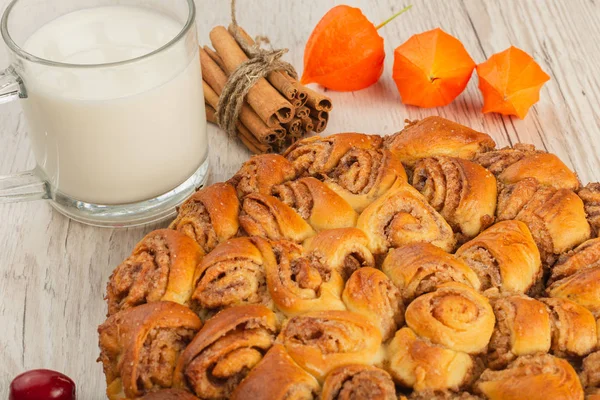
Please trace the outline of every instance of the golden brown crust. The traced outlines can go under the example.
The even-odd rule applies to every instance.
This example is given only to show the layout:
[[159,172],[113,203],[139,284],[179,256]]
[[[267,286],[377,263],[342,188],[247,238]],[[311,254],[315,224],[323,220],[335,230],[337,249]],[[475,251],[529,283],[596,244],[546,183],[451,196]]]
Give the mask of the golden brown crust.
[[416,297],[436,290],[440,285],[450,282],[458,282],[479,290],[481,285],[479,279],[473,270],[459,258],[442,250],[438,247],[428,243],[413,243],[399,248],[390,250],[382,265],[382,270],[400,290],[405,304],[409,304]]
[[416,163],[412,177],[412,185],[423,194],[427,200],[446,220],[453,227],[454,231],[460,234],[466,239],[472,238],[493,223],[494,219],[497,200],[497,186],[495,177],[481,166],[472,162],[458,158],[446,157],[424,158]]
[[381,336],[378,330],[361,315],[346,311],[322,311],[308,313],[294,317],[288,320],[281,332],[278,341],[284,345],[288,353],[299,365],[322,382],[326,375],[335,368],[349,363],[373,364],[379,361],[381,356],[380,352]]
[[448,389],[457,390],[468,383],[474,367],[473,360],[468,354],[451,350],[431,343],[424,339],[420,338],[409,328],[401,328],[387,347],[386,367],[396,381],[400,384],[418,391],[428,391]]
[[138,400],[199,400],[198,398],[187,391],[178,389],[164,389],[159,391],[148,394]]
[[353,149],[375,150],[381,148],[383,140],[380,136],[355,133],[343,133],[326,137],[321,137],[317,136],[306,138],[297,142],[286,150],[284,155],[294,166],[299,176],[314,176],[320,174],[326,174],[333,170],[338,164],[344,155]]
[[156,302],[150,304],[146,304],[122,311],[108,318],[98,329],[101,354],[98,360],[102,362],[107,383],[107,396],[111,399],[134,398],[142,396],[149,392],[171,387],[176,363],[182,351],[202,325],[200,319],[188,308],[173,302]]
[[494,288],[504,293],[525,293],[542,277],[542,271],[539,251],[528,228],[524,223],[517,221],[502,221],[487,229],[474,239],[466,243],[457,250],[456,255],[472,268],[478,276],[481,283],[481,291]]
[[381,331],[382,340],[386,341],[391,338],[404,321],[404,307],[400,292],[394,285],[392,281],[382,272],[374,268],[366,267],[355,271],[346,283],[342,296],[342,298],[348,310],[362,315]]
[[421,296],[414,300],[407,308],[405,316],[406,323],[416,334],[451,350],[474,354],[485,352],[494,329],[495,319],[493,311],[488,299],[468,286],[457,283],[447,283],[442,285],[435,291]]
[[340,196],[332,190],[324,183],[312,177],[306,177],[274,187],[273,191],[274,196],[293,209],[317,231],[340,228],[355,227],[358,215],[351,206]]
[[349,364],[335,369],[328,374],[324,382],[320,400],[327,400],[362,399],[367,400],[396,400],[396,392],[394,384],[389,374],[383,370],[372,366],[357,364]]
[[495,174],[500,182],[504,184],[513,184],[528,178],[533,178],[545,186],[550,186],[556,189],[561,189],[578,190],[580,183],[576,174],[569,169],[556,155],[537,150],[533,145],[517,143],[513,148],[505,148],[479,155],[475,161]]
[[455,239],[451,227],[437,211],[427,203],[426,199],[415,189],[405,184],[399,184],[373,203],[363,211],[358,220],[357,227],[365,232],[369,238],[369,249],[375,254],[382,254],[387,252],[389,248],[394,248],[416,242],[426,242],[437,246],[448,252],[453,251],[455,244]]
[[513,185],[509,185],[502,189],[499,195],[497,214],[499,220],[508,220],[515,219],[526,223],[530,230],[540,251],[542,261],[548,265],[553,263],[558,255],[571,249],[589,238],[591,234],[591,230],[586,218],[583,202],[573,191],[566,189],[555,189],[549,186],[543,186],[533,178],[527,178]]
[[201,398],[216,399],[229,397],[233,391],[273,344],[278,330],[278,324],[275,314],[264,306],[252,305],[245,305],[225,309],[209,320],[181,355],[176,367],[173,386],[177,388],[186,388]]
[[251,193],[258,193],[267,195],[271,195],[273,187],[294,179],[296,177],[296,173],[292,164],[282,156],[274,154],[264,154],[262,155],[254,156],[244,163],[240,169],[228,182],[235,188],[239,198],[242,198]]
[[255,193],[245,197],[242,202],[242,207],[239,218],[240,225],[248,236],[259,236],[274,240],[287,239],[298,243],[316,234],[311,226],[297,213],[290,207],[273,196],[269,196]]
[[342,277],[345,282],[356,269],[363,267],[370,267],[375,266],[375,260],[368,248],[368,239],[365,233],[359,229],[353,228],[344,228],[324,231],[309,239],[304,244],[304,250],[306,254],[310,254],[315,257],[324,260],[322,261],[331,271],[337,271]]
[[550,350],[551,342],[551,323],[550,316],[544,304],[531,298],[521,295],[514,295],[496,300],[493,306],[496,319],[496,325],[490,341],[487,360],[489,368],[498,369],[506,367],[508,363],[520,356],[539,352],[546,353]]
[[590,310],[595,317],[600,317],[600,238],[596,238],[585,242],[572,251],[561,255],[557,263],[552,270],[552,275],[547,288],[548,295],[552,297],[563,298],[571,300]]
[[108,303],[108,316],[112,315],[121,310],[125,310],[138,305],[163,300],[185,304],[192,294],[194,273],[203,256],[203,251],[195,241],[180,232],[165,229],[161,229],[150,233],[138,243],[130,256],[114,270],[108,282],[106,298]]
[[270,306],[271,300],[268,295],[266,283],[266,265],[274,265],[276,261],[271,246],[267,240],[257,237],[252,238],[235,238],[222,243],[204,258],[198,267],[194,278],[195,288],[191,298],[191,307],[199,311],[204,310],[217,311],[226,307],[244,304],[261,304]]
[[438,116],[431,116],[418,121],[411,122],[401,131],[384,139],[386,147],[400,160],[405,164],[412,167],[419,159],[436,156],[448,156],[472,160],[477,154],[495,149],[495,142],[487,134],[475,131],[465,126]]
[[549,284],[574,274],[585,269],[600,266],[600,238],[594,238],[583,243],[573,250],[562,254],[552,268],[552,272]]
[[474,386],[477,392],[482,394],[491,400],[518,400],[522,399],[535,400],[561,399],[568,400],[583,400],[584,394],[575,370],[567,361],[545,354],[524,356],[520,357],[510,364],[508,368],[500,371],[486,370]]
[[226,183],[217,183],[204,188],[200,189],[183,203],[179,208],[177,218],[168,226],[185,234],[196,241],[204,251],[208,253],[218,244],[236,235],[239,228],[238,220],[240,204],[234,187]]
[[588,220],[594,231],[596,237],[600,236],[600,183],[589,183],[585,188],[581,189],[578,193],[579,196],[583,201]]
[[325,183],[335,192],[347,201],[357,212],[361,212],[375,200],[382,196],[396,184],[407,183],[406,173],[401,163],[386,150],[370,150],[354,148],[342,157],[337,166],[325,176]]
[[309,400],[316,399],[320,388],[316,379],[299,367],[280,344],[275,344],[242,382],[232,394],[231,400]]
[[596,348],[598,340],[597,325],[593,315],[585,308],[569,300],[560,298],[544,298],[539,300],[545,304],[551,317],[552,335],[552,348],[553,354],[563,357],[574,356],[584,356],[590,353]]
[[312,253],[302,254],[302,248],[290,242],[281,241],[272,244],[276,259],[276,263],[266,265],[266,276],[269,293],[276,307],[288,317],[310,311],[327,310],[346,310],[341,298],[344,282],[339,272],[329,266],[324,258]]

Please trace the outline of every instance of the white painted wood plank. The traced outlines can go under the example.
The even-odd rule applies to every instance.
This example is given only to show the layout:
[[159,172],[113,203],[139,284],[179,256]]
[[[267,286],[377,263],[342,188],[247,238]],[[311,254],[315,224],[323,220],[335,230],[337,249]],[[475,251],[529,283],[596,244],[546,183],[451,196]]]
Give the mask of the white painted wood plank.
[[[388,134],[401,129],[405,118],[413,119],[438,114],[490,133],[501,146],[520,141],[533,143],[556,153],[577,171],[584,182],[600,179],[600,118],[597,106],[600,101],[600,48],[599,6],[591,0],[550,1],[438,0],[415,0],[412,10],[380,31],[386,42],[386,69],[380,82],[368,89],[357,93],[330,93],[335,105],[327,134],[348,131]],[[96,327],[103,321],[106,310],[102,299],[106,281],[112,270],[126,256],[141,237],[156,226],[125,230],[96,229],[70,222],[42,202],[0,206],[0,327],[0,397],[6,396],[10,380],[23,370],[42,367],[61,370],[76,380],[81,399],[103,398],[104,384],[101,368],[95,361],[98,354]],[[392,80],[393,49],[412,35],[438,26],[461,39],[474,59],[479,62],[513,44],[532,54],[552,79],[543,89],[541,101],[524,121],[480,113],[482,103],[475,75],[466,90],[451,106],[437,109],[421,109],[402,105]],[[408,4],[410,0],[396,1],[359,0],[339,1],[307,0],[284,1],[272,0],[254,1],[238,0],[239,22],[251,33],[269,35],[276,46],[291,48],[287,58],[301,70],[304,46],[311,30],[325,12],[335,4],[343,3],[360,7],[373,22],[378,23]],[[0,174],[12,173],[33,166],[26,133],[27,127],[17,103],[0,108]],[[227,179],[250,154],[238,143],[210,127],[211,182]],[[208,44],[208,31],[216,24],[228,24],[229,18],[228,1],[195,0],[198,6],[199,38]],[[0,65],[6,64],[6,52],[0,49]],[[0,0],[1,11],[10,1]]]

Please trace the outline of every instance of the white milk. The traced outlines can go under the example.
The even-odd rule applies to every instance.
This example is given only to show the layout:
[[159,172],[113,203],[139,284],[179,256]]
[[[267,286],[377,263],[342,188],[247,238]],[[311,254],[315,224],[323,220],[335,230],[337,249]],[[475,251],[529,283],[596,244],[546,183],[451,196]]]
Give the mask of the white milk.
[[[122,204],[146,200],[170,191],[190,177],[206,159],[207,152],[205,116],[198,48],[190,45],[191,40],[182,40],[170,48],[141,61],[116,66],[86,67],[53,67],[37,64],[27,64],[22,74],[28,97],[23,104],[30,127],[30,136],[38,164],[58,191],[77,200],[98,204]],[[27,52],[43,59],[70,64],[101,64],[118,62],[146,55],[173,40],[182,29],[182,24],[169,17],[149,9],[125,6],[112,6],[80,10],[47,23],[29,38],[24,47]]]

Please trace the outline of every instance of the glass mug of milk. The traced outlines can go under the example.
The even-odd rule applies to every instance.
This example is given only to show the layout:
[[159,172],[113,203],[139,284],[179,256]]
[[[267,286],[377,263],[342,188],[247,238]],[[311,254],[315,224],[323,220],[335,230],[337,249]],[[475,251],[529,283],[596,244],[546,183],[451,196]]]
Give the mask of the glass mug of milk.
[[9,50],[11,64],[0,76],[0,103],[19,98],[23,108],[36,161],[34,170],[0,178],[0,203],[48,198],[55,209],[78,221],[99,226],[132,226],[156,221],[172,215],[176,207],[198,187],[204,184],[208,174],[206,123],[193,0],[13,0],[2,17],[1,34]]

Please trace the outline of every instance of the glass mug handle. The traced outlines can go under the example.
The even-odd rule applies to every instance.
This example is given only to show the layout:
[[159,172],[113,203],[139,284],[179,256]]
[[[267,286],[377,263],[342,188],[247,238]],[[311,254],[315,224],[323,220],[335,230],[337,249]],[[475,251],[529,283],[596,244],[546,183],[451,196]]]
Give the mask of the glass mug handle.
[[[0,204],[7,203],[37,200],[50,198],[49,194],[48,185],[40,176],[37,170],[32,170],[4,176],[0,176]],[[23,87],[21,78],[17,75],[13,68],[10,67],[0,72],[0,104],[6,103],[17,99],[26,97],[26,92]]]

